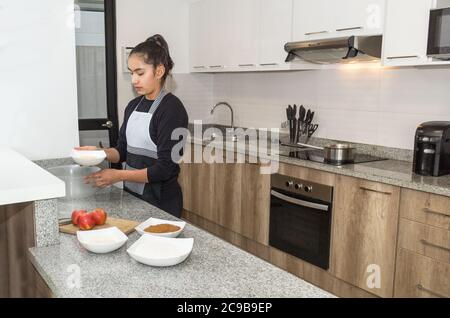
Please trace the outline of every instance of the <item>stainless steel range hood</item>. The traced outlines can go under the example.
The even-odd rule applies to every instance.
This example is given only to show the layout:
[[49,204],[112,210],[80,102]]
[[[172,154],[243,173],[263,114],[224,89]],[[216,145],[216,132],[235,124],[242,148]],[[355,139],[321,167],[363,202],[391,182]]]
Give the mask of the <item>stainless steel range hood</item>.
[[285,44],[285,51],[289,53],[285,62],[290,62],[298,58],[310,62],[318,64],[346,63],[353,62],[365,62],[378,60],[381,56],[382,44],[382,35],[375,36],[356,36],[337,38],[310,41],[290,42]]

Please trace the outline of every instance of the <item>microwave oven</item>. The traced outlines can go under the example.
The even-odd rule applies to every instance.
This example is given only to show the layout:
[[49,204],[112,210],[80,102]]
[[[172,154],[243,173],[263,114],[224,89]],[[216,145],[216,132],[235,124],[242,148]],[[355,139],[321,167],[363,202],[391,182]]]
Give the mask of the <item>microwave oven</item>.
[[450,7],[446,8],[442,8],[433,10],[430,11],[429,28],[428,39],[427,56],[438,59],[450,60]]

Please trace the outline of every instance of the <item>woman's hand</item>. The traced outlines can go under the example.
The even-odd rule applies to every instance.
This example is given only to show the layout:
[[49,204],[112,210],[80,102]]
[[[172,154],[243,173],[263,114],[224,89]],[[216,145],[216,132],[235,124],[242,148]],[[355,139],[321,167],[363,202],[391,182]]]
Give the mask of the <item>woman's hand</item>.
[[123,181],[122,176],[122,170],[110,169],[106,169],[99,172],[91,174],[85,177],[85,183],[88,183],[100,188],[104,188],[108,186],[118,182]]

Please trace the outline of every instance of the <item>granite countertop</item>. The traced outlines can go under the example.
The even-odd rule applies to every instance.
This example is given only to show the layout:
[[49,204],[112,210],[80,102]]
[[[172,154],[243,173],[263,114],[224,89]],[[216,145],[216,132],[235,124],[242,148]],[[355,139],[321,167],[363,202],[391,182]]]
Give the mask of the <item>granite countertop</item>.
[[332,173],[359,178],[392,185],[430,193],[439,195],[450,196],[450,176],[432,177],[422,176],[412,173],[412,162],[393,160],[387,160],[356,164],[351,164],[340,166],[336,166],[308,161],[299,159],[280,156],[279,161],[285,163],[319,170]]
[[[244,251],[188,223],[181,237],[194,237],[194,248],[187,260],[177,266],[162,268],[152,267],[140,264],[129,257],[125,250],[140,237],[137,233],[130,233],[128,243],[118,250],[109,254],[93,254],[81,247],[75,236],[59,233],[60,245],[30,248],[30,259],[49,286],[55,297],[300,297],[332,297],[334,296],[275,266]],[[58,200],[58,211],[61,218],[67,215],[74,209],[91,209],[97,207],[103,207],[111,216],[143,221],[150,217],[154,217],[172,220],[176,218],[145,202],[115,187],[111,187],[109,191],[97,195],[88,199],[68,201]],[[79,273],[81,278],[79,287],[73,279]]]
[[[412,162],[392,159],[366,163],[352,164],[337,166],[278,155],[279,151],[293,148],[277,144],[275,147],[268,144],[267,148],[259,149],[260,153],[259,158],[318,170],[363,179],[392,185],[411,189],[450,197],[450,175],[438,177],[420,176],[412,172]],[[191,143],[205,146],[209,144],[212,147],[223,148],[248,155],[250,150],[257,151],[248,145],[218,142],[209,142],[191,137],[190,141]]]

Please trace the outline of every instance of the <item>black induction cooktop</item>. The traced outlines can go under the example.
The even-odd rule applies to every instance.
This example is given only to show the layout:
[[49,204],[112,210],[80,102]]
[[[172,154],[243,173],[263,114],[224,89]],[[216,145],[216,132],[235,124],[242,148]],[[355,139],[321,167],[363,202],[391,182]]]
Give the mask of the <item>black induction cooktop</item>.
[[347,164],[355,164],[371,162],[384,160],[388,160],[386,158],[378,157],[366,154],[356,154],[353,162],[325,162],[324,157],[324,152],[323,150],[303,148],[291,147],[285,147],[285,149],[280,149],[279,155],[282,156],[321,163],[339,166]]

